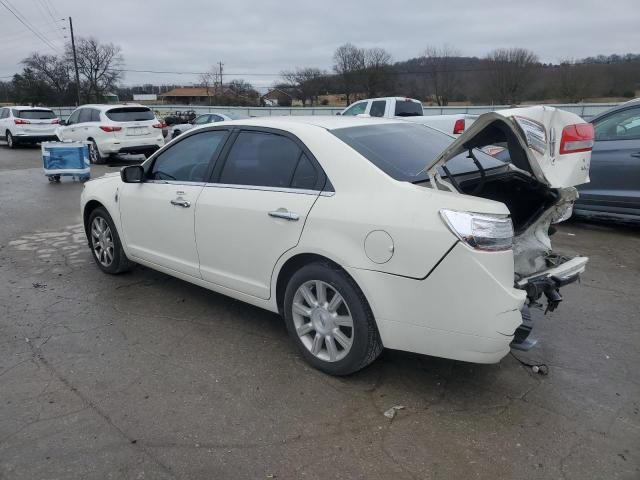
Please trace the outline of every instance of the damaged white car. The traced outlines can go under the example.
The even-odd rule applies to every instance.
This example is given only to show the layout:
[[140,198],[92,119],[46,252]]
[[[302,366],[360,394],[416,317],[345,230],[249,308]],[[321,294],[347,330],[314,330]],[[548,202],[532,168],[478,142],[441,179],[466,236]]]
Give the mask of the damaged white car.
[[[546,297],[548,308],[554,309],[561,299],[558,288],[577,279],[586,266],[586,257],[569,258],[552,251],[548,234],[550,225],[569,216],[576,193],[574,185],[587,182],[593,129],[575,115],[551,108],[537,107],[484,114],[452,144],[452,138],[434,129],[397,120],[335,117],[273,117],[224,122],[190,130],[154,154],[143,165],[124,167],[120,176],[109,176],[87,182],[82,195],[82,212],[89,245],[99,268],[107,273],[121,273],[138,263],[282,315],[295,344],[310,364],[330,374],[349,374],[371,363],[385,347],[473,362],[498,362],[513,345],[527,348],[530,323],[526,309]],[[480,147],[507,148],[509,158],[504,162],[482,152]]]

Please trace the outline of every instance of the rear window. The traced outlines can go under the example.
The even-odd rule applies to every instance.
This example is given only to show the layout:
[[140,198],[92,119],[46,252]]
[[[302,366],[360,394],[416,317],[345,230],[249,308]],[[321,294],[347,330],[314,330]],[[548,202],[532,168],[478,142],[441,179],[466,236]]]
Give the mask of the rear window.
[[54,112],[50,110],[46,110],[14,110],[14,116],[18,118],[33,120],[38,120],[53,119],[57,117]]
[[422,116],[423,112],[422,105],[419,103],[407,100],[397,100],[396,103],[395,116],[405,117],[408,116]]
[[[431,128],[422,125],[403,122],[402,123],[371,125],[336,129],[331,132],[391,177],[399,181],[420,182],[428,179],[425,167],[441,153],[454,139],[450,136]],[[471,159],[466,158],[467,154],[461,154],[448,162],[447,166],[453,175],[477,170]],[[504,165],[504,163],[489,156],[475,149],[475,154],[482,165],[486,169]]]
[[124,107],[122,108],[115,108],[107,111],[106,116],[111,120],[117,122],[146,121],[155,119],[154,113],[150,109],[142,107]]

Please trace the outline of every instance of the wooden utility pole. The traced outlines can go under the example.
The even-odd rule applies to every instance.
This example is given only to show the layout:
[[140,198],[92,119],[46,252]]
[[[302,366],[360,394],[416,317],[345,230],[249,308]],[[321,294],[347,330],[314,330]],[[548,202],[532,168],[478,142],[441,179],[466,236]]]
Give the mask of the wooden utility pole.
[[220,61],[218,62],[219,68],[219,74],[218,74],[220,94],[222,94],[223,78],[223,68],[224,64]]
[[76,85],[77,101],[78,107],[81,103],[80,88],[80,83],[78,66],[76,52],[75,41],[73,27],[72,19],[70,16],[68,19],[70,28],[71,40],[73,56],[75,71]]

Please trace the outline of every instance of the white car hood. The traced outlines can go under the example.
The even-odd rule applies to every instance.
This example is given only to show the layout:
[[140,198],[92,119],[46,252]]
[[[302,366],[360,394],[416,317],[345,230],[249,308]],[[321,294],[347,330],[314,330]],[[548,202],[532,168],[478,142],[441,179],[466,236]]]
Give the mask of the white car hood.
[[560,154],[560,137],[565,126],[586,122],[573,113],[546,106],[535,106],[496,111],[480,115],[471,126],[451,144],[425,168],[432,179],[436,179],[441,184],[446,184],[440,179],[437,169],[445,164],[450,159],[472,148],[491,145],[491,138],[498,138],[497,132],[504,138],[504,132],[511,132],[509,150],[518,149],[522,155],[512,155],[512,164],[552,188],[565,188],[589,182],[589,172],[591,152]]

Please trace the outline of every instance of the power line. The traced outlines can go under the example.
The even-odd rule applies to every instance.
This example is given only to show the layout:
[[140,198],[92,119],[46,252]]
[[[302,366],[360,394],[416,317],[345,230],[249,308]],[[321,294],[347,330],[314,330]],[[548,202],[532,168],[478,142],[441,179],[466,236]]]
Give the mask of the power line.
[[[40,4],[41,5],[42,5],[48,14],[48,16],[52,19],[54,23],[57,21],[53,14],[53,13],[50,7],[50,3],[47,1],[43,0],[39,0]],[[64,35],[61,33],[59,33],[60,37],[63,42],[65,41]]]
[[12,15],[26,27],[44,43],[48,46],[55,51],[59,51],[50,41],[33,28],[27,20],[19,11],[16,7],[11,4],[9,0],[0,0],[0,4],[6,8]]

